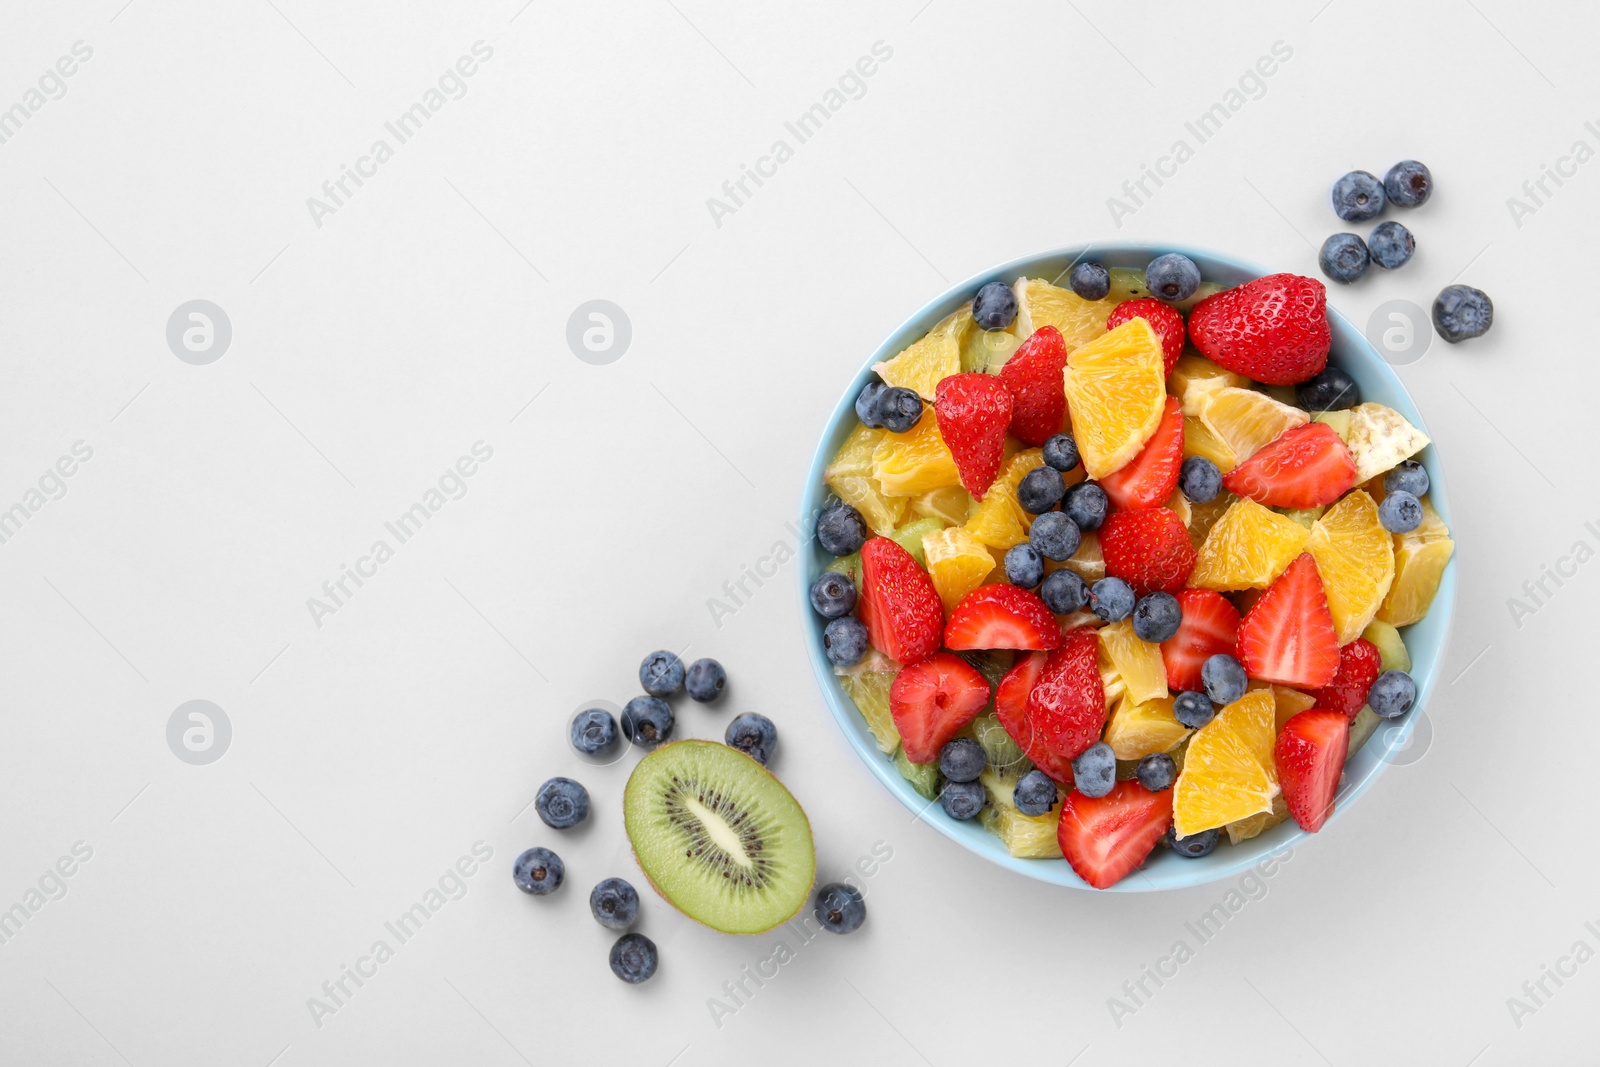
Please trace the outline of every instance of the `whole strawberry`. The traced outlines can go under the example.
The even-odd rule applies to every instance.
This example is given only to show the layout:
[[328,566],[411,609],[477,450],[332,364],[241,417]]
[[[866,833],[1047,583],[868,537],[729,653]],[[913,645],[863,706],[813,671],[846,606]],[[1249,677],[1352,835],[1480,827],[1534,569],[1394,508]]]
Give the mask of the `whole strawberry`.
[[[1063,373],[1068,355],[1064,340],[1057,327],[1046,325],[1035,331],[1000,370],[999,377],[1014,398],[1009,430],[1025,445],[1036,448],[1061,430],[1066,408]],[[1179,343],[1181,348],[1183,329],[1179,323]]]
[[1125,580],[1140,598],[1156,591],[1175,593],[1183,588],[1196,564],[1197,552],[1189,538],[1186,526],[1174,512],[1165,508],[1152,508],[1143,510],[1116,512],[1099,529],[1099,543],[1108,574]]
[[1012,394],[998,377],[974,372],[953,375],[942,379],[936,387],[934,407],[939,432],[954,460],[962,486],[975,498],[981,500],[997,476],[1004,457],[1005,438],[1013,407]]
[[1381,670],[1381,656],[1375,645],[1361,637],[1341,648],[1338,670],[1331,683],[1310,693],[1316,700],[1315,708],[1339,711],[1352,720],[1366,702],[1368,692]]
[[1154,298],[1147,297],[1124,301],[1116,306],[1108,317],[1106,327],[1109,331],[1136,317],[1145,319],[1150,324],[1161,341],[1163,349],[1164,373],[1169,375],[1183,351],[1185,339],[1185,330],[1183,318],[1175,308]]
[[1305,381],[1324,370],[1331,341],[1325,303],[1326,288],[1316,280],[1290,274],[1276,274],[1254,280],[1204,299],[1189,313],[1189,339],[1202,354],[1224,368],[1266,384],[1291,385]]

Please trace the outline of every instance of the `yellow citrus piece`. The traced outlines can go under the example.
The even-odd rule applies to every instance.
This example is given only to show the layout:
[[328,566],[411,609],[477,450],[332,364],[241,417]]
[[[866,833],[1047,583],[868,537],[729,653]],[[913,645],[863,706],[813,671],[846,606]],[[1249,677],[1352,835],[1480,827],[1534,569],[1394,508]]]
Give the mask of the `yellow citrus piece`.
[[1287,802],[1281,794],[1273,798],[1271,811],[1255,814],[1247,818],[1226,824],[1225,828],[1231,844],[1236,844],[1254,837],[1284,821],[1288,816]]
[[893,753],[901,741],[890,711],[890,689],[899,669],[899,665],[874,649],[861,662],[849,669],[834,669],[841,685],[861,712],[880,750],[886,754]]
[[1190,736],[1182,769],[1174,789],[1174,822],[1177,835],[1186,836],[1271,811],[1273,798],[1280,792],[1272,750],[1276,734],[1274,696],[1270,688],[1247,693],[1241,699],[1223,708],[1211,721]]
[[1238,498],[1215,523],[1198,550],[1197,563],[1188,583],[1192,587],[1223,591],[1266,588],[1305,548],[1310,533],[1304,526],[1247,498]]
[[1154,433],[1162,417],[1166,397],[1161,342],[1145,319],[1135,318],[1070,353],[1063,377],[1073,429],[1087,476],[1097,479],[1117,471],[1134,458]]
[[1222,489],[1213,500],[1205,504],[1190,504],[1190,516],[1187,525],[1192,544],[1198,550],[1204,542],[1210,531],[1231,506],[1236,499],[1232,494]]
[[1188,729],[1176,720],[1173,713],[1173,697],[1139,703],[1124,695],[1112,711],[1102,739],[1111,747],[1118,760],[1138,760],[1147,755],[1169,751],[1188,734]]
[[1309,422],[1309,416],[1305,411],[1282,403],[1263,393],[1251,389],[1228,386],[1211,391],[1205,397],[1198,418],[1230,451],[1237,462],[1241,462],[1290,428]]
[[1396,627],[1412,624],[1426,615],[1437,592],[1445,568],[1453,554],[1454,543],[1446,527],[1425,496],[1422,500],[1424,521],[1416,530],[1394,537],[1394,581],[1376,615],[1377,619]]
[[923,542],[928,572],[948,614],[965,594],[979,587],[994,568],[994,560],[985,546],[962,527],[952,527],[924,535]]
[[1280,731],[1287,720],[1302,711],[1311,709],[1316,704],[1316,697],[1296,689],[1253,679],[1248,686],[1248,690],[1270,689],[1274,697],[1276,708],[1276,730]]
[[1116,304],[1108,298],[1095,301],[1086,301],[1069,290],[1039,279],[1019,278],[1013,287],[1018,301],[1018,314],[1012,329],[1018,336],[1025,339],[1042,326],[1049,325],[1059,330],[1069,351],[1083,345],[1105,333],[1106,319]]
[[1159,645],[1146,642],[1136,636],[1133,630],[1131,617],[1099,629],[1099,647],[1102,663],[1106,663],[1121,677],[1128,697],[1139,703],[1161,700],[1169,695],[1164,664]]
[[948,525],[960,526],[967,521],[975,502],[960,485],[941,487],[915,497],[910,501],[910,510],[918,516],[936,518]]
[[1305,548],[1315,557],[1341,647],[1358,637],[1379,610],[1396,574],[1395,550],[1392,537],[1380,524],[1376,505],[1367,493],[1355,489],[1333,506],[1314,523]]
[[1374,403],[1363,403],[1350,410],[1350,421],[1346,442],[1357,469],[1356,482],[1360,483],[1387,471],[1417,453],[1430,442],[1429,438],[1393,409]]
[[929,411],[912,429],[902,434],[887,433],[877,446],[873,459],[873,474],[886,496],[910,496],[941,488],[959,485],[959,473],[953,458],[938,429],[936,420]]
[[1250,383],[1248,378],[1225,369],[1195,352],[1187,352],[1180,356],[1168,378],[1168,392],[1180,400],[1183,413],[1188,416],[1198,416],[1209,393],[1225,387],[1247,387]]
[[824,481],[841,499],[858,510],[874,533],[887,537],[899,523],[906,509],[906,500],[886,495],[873,474],[873,455],[888,432],[858,425],[846,440],[824,473]]
[[1187,529],[1192,524],[1192,506],[1181,490],[1175,490],[1162,506],[1176,515]]
[[960,372],[962,349],[968,334],[974,327],[971,305],[967,304],[934,326],[926,335],[889,360],[876,363],[873,368],[884,382],[891,386],[910,388],[930,402],[935,398],[935,388],[942,379]]
[[[1097,531],[1087,531],[1082,534],[1079,548],[1070,559],[1059,565],[1075,570],[1086,582],[1092,584],[1106,576],[1105,564],[1099,545]],[[1054,569],[1047,561],[1047,570]]]
[[1019,452],[1006,460],[994,482],[967,521],[965,527],[977,540],[1002,553],[1027,538],[1031,518],[1021,507],[1016,498],[1017,487],[1027,472],[1043,464],[1041,449],[1028,449]]
[[1200,456],[1210,460],[1217,466],[1220,472],[1226,474],[1237,466],[1238,461],[1231,448],[1213,433],[1198,417],[1185,415],[1183,420],[1184,428],[1183,454],[1185,458]]

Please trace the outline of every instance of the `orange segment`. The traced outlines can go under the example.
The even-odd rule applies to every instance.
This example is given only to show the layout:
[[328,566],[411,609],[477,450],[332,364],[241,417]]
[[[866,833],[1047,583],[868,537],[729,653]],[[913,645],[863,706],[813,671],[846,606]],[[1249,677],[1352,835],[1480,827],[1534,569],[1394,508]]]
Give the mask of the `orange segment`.
[[1043,464],[1041,449],[1028,449],[1017,453],[1004,463],[998,476],[967,521],[965,529],[980,542],[1003,553],[1010,548],[1027,539],[1031,518],[1021,507],[1016,498],[1017,487],[1027,472]]
[[1213,433],[1198,417],[1184,415],[1184,457],[1201,456],[1213,462],[1222,474],[1226,474],[1237,466],[1238,461],[1231,448]]
[[968,303],[936,325],[925,335],[891,359],[877,363],[873,368],[882,380],[891,386],[911,388],[929,402],[935,398],[935,388],[941,379],[960,372],[962,348],[968,333],[974,328],[971,307]]
[[924,535],[923,543],[929,575],[942,600],[947,615],[961,598],[984,583],[984,579],[994,568],[994,560],[984,545],[963,528],[953,527]]
[[1222,709],[1211,722],[1197,730],[1188,741],[1183,768],[1174,789],[1174,822],[1177,835],[1186,836],[1271,811],[1274,797],[1280,792],[1272,751],[1275,735],[1275,702],[1271,689],[1254,691]]
[[824,481],[841,499],[858,510],[874,533],[887,537],[900,522],[906,507],[905,499],[886,496],[873,474],[873,457],[878,446],[888,434],[885,430],[873,430],[857,424],[824,473]]
[[974,501],[964,489],[957,485],[935,489],[915,497],[910,503],[911,511],[919,516],[937,518],[948,526],[958,526],[964,524],[970,516]]
[[1221,490],[1213,500],[1205,504],[1191,504],[1188,528],[1192,544],[1198,549],[1202,546],[1210,531],[1231,506],[1237,498],[1225,490]]
[[1213,525],[1198,552],[1197,564],[1188,584],[1192,587],[1224,591],[1266,588],[1305,548],[1309,533],[1304,526],[1247,498],[1238,498]]
[[1376,616],[1380,621],[1396,627],[1414,623],[1426,615],[1437,592],[1445,568],[1453,554],[1454,544],[1446,527],[1425,496],[1422,500],[1424,521],[1415,531],[1393,537],[1395,578]]
[[1086,301],[1069,290],[1039,279],[1020,278],[1013,287],[1018,300],[1018,315],[1012,330],[1024,340],[1042,326],[1051,325],[1059,330],[1069,351],[1090,342],[1104,333],[1108,316],[1115,306],[1112,300]]
[[1376,615],[1396,574],[1394,541],[1379,523],[1376,503],[1362,490],[1352,491],[1314,522],[1306,546],[1317,562],[1340,646],[1356,639]]
[[938,429],[937,421],[928,411],[912,429],[903,434],[886,433],[874,452],[872,469],[882,491],[889,496],[911,496],[937,489],[960,485],[959,473],[952,456]]
[[1271,810],[1251,816],[1245,819],[1226,824],[1225,828],[1231,844],[1236,844],[1254,837],[1284,821],[1288,815],[1287,802],[1281,794],[1273,798]]
[[1282,403],[1260,392],[1250,389],[1229,386],[1213,390],[1205,395],[1198,417],[1200,421],[1231,453],[1236,462],[1241,462],[1289,428],[1309,422],[1309,416],[1305,411]]
[[1314,707],[1316,700],[1314,696],[1296,689],[1253,679],[1248,686],[1249,692],[1267,688],[1272,691],[1275,700],[1276,728],[1279,732],[1286,721],[1294,715]]
[[1130,618],[1101,628],[1099,632],[1099,648],[1103,675],[1109,671],[1120,677],[1127,696],[1137,703],[1156,701],[1169,696],[1164,662],[1161,657],[1160,646],[1143,641],[1134,632]]
[[1203,356],[1191,351],[1181,355],[1168,378],[1169,393],[1179,399],[1184,415],[1198,416],[1209,393],[1225,387],[1247,387],[1250,381],[1242,375],[1226,370]]
[[1172,696],[1141,703],[1124,695],[1117,703],[1108,721],[1103,737],[1118,760],[1138,760],[1147,755],[1169,751],[1188,734],[1188,730],[1174,718]]
[[1137,317],[1070,353],[1063,379],[1073,430],[1087,475],[1099,479],[1123,467],[1140,451],[1159,425],[1165,405],[1162,347],[1159,338],[1146,320]]

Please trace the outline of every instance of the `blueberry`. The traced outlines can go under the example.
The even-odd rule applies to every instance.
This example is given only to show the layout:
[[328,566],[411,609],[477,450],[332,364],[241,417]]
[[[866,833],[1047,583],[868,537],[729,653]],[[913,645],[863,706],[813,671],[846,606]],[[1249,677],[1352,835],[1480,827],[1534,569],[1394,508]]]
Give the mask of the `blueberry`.
[[1007,578],[1012,584],[1023,588],[1032,589],[1038,586],[1044,577],[1043,559],[1038,549],[1028,542],[1022,542],[1009,549],[1004,558],[1004,567]]
[[1415,160],[1403,160],[1390,168],[1384,176],[1383,185],[1386,196],[1389,201],[1401,207],[1413,207],[1421,205],[1428,199],[1432,191],[1431,173],[1425,165]]
[[1432,321],[1440,336],[1449,343],[1458,343],[1464,340],[1480,336],[1493,325],[1493,306],[1489,297],[1481,290],[1460,284],[1445,287],[1434,301],[1432,309]]
[[886,390],[880,398],[877,410],[885,428],[895,433],[904,433],[913,428],[920,419],[923,408],[923,401],[920,395],[908,388],[896,387]]
[[1102,741],[1091,745],[1072,761],[1074,784],[1076,789],[1088,797],[1095,798],[1105,796],[1115,785],[1116,763],[1113,751],[1109,745]]
[[1152,644],[1158,644],[1171,638],[1177,633],[1182,621],[1182,610],[1176,598],[1169,593],[1157,591],[1139,599],[1133,611],[1132,618],[1133,629],[1138,638]]
[[1091,589],[1091,603],[1093,612],[1105,622],[1114,623],[1128,617],[1135,608],[1135,596],[1130,586],[1124,580],[1114,577],[1105,577],[1094,583]]
[[1354,407],[1362,401],[1358,385],[1348,373],[1330,363],[1324,370],[1296,387],[1296,400],[1303,409],[1314,412],[1340,410]]
[[940,792],[940,803],[946,813],[952,818],[963,821],[976,817],[983,807],[986,797],[985,789],[980,782],[957,782],[951,781],[945,783]]
[[1382,211],[1385,203],[1384,185],[1373,175],[1365,171],[1352,171],[1339,178],[1333,187],[1331,195],[1333,207],[1337,215],[1345,221],[1361,221],[1375,217]]
[[589,901],[592,914],[601,925],[612,929],[623,930],[630,926],[637,916],[641,900],[633,886],[624,879],[613,877],[599,882],[591,892]]
[[624,707],[621,722],[624,736],[632,743],[646,750],[651,750],[670,737],[674,723],[673,713],[666,701],[654,696],[642,696],[631,699]]
[[1054,614],[1069,615],[1084,609],[1089,603],[1090,591],[1083,578],[1074,571],[1062,567],[1046,577],[1039,589],[1039,596]]
[[1146,267],[1146,285],[1152,295],[1162,300],[1172,302],[1185,300],[1194,294],[1201,282],[1200,268],[1189,258],[1181,254],[1169,253],[1152,260]]
[[686,674],[685,687],[689,696],[697,702],[706,703],[712,702],[719,698],[725,690],[727,678],[725,670],[717,660],[709,658],[701,658],[690,665]]
[[867,383],[858,395],[854,404],[854,409],[858,419],[863,425],[871,429],[883,429],[883,422],[879,411],[882,395],[889,389],[883,381],[874,380]]
[[1378,717],[1385,719],[1398,718],[1410,710],[1415,703],[1417,696],[1417,685],[1408,673],[1397,670],[1389,670],[1381,673],[1371,686],[1366,703]]
[[1088,261],[1081,261],[1074,265],[1069,275],[1069,286],[1076,295],[1083,299],[1092,301],[1103,299],[1108,295],[1110,287],[1110,278],[1108,270],[1101,264]]
[[777,732],[771,720],[760,714],[747,712],[739,715],[730,723],[725,734],[725,743],[742,751],[764,765],[769,762],[777,741]]
[[610,951],[609,962],[612,972],[625,983],[636,984],[648,980],[656,971],[659,959],[655,942],[640,933],[626,933],[617,940]]
[[1182,838],[1174,836],[1172,842],[1172,850],[1184,858],[1199,858],[1208,854],[1215,848],[1221,832],[1219,828],[1211,828]]
[[1386,474],[1383,479],[1383,487],[1387,493],[1402,491],[1407,492],[1419,498],[1427,494],[1431,486],[1431,481],[1427,471],[1420,463],[1414,460],[1405,460]]
[[867,627],[853,616],[846,616],[829,622],[824,629],[823,640],[826,654],[830,662],[835,666],[848,668],[860,662],[868,651],[870,640]]
[[1404,534],[1416,529],[1423,521],[1423,512],[1421,504],[1417,497],[1411,493],[1403,490],[1388,492],[1378,507],[1378,517],[1383,528],[1392,534]]
[[550,827],[556,829],[566,829],[578,824],[587,817],[589,810],[589,796],[584,787],[575,781],[564,777],[555,777],[544,782],[536,795],[535,806],[541,819]]
[[639,669],[639,680],[646,693],[653,696],[664,697],[676,693],[683,685],[685,671],[681,659],[671,651],[659,650],[645,657]]
[[1180,469],[1179,486],[1184,495],[1191,503],[1204,504],[1213,501],[1222,489],[1222,474],[1214,462],[1202,456],[1191,456],[1184,460]]
[[1043,557],[1060,563],[1071,558],[1077,551],[1081,542],[1081,533],[1076,524],[1064,512],[1048,511],[1036,518],[1030,528],[1029,535],[1030,541]]
[[1319,266],[1323,273],[1332,280],[1346,284],[1355,282],[1365,274],[1372,259],[1367,244],[1356,234],[1343,232],[1331,235],[1324,241],[1319,252]]
[[534,847],[524,851],[514,860],[513,871],[514,881],[519,889],[532,895],[546,895],[559,888],[564,878],[564,865],[557,853],[542,847]]
[[1082,481],[1068,488],[1063,497],[1062,510],[1084,532],[1097,530],[1106,518],[1109,508],[1109,500],[1103,489],[1094,481]]
[[1247,692],[1248,680],[1245,670],[1235,657],[1224,653],[1210,656],[1202,666],[1202,680],[1206,694],[1213,703],[1225,706],[1238,700]]
[[1385,269],[1396,269],[1404,265],[1413,256],[1416,245],[1415,238],[1407,228],[1400,223],[1392,220],[1379,223],[1369,235],[1368,242],[1372,262]]
[[1048,465],[1043,465],[1030,470],[1022,479],[1017,488],[1017,500],[1024,510],[1034,514],[1048,512],[1061,500],[1066,488],[1061,472]]
[[1135,774],[1140,784],[1152,792],[1164,791],[1172,786],[1176,778],[1177,772],[1176,763],[1172,757],[1164,753],[1155,753],[1143,757],[1138,763]]
[[1058,797],[1056,783],[1040,770],[1032,769],[1022,776],[1014,790],[1013,801],[1019,812],[1029,816],[1038,816],[1046,814],[1057,803]]
[[939,768],[941,773],[952,782],[964,783],[977,780],[986,765],[986,755],[980,744],[972,738],[960,737],[947,742],[940,751]]
[[836,934],[847,934],[859,928],[865,920],[866,910],[862,893],[853,886],[843,883],[832,883],[818,888],[814,901],[813,914],[822,928]]
[[857,509],[850,505],[841,503],[827,508],[818,516],[815,529],[817,539],[823,549],[834,556],[846,556],[858,551],[870,535],[866,522]]
[[1210,721],[1215,716],[1215,708],[1206,693],[1197,691],[1181,691],[1175,696],[1173,708],[1175,718],[1183,725],[1192,729],[1198,729]]
[[854,609],[858,596],[854,582],[849,575],[825,570],[812,584],[809,595],[811,604],[816,612],[826,618],[835,619],[848,614]]
[[574,748],[585,755],[596,756],[609,752],[616,744],[618,733],[617,722],[610,712],[599,708],[581,710],[573,719],[570,728],[570,739]]
[[1003,330],[1009,327],[1017,315],[1018,303],[1013,289],[1001,282],[992,282],[981,287],[975,298],[972,312],[975,323],[983,330]]
[[1070,434],[1056,434],[1047,439],[1042,448],[1044,464],[1064,473],[1072,470],[1080,463],[1080,456],[1074,437]]

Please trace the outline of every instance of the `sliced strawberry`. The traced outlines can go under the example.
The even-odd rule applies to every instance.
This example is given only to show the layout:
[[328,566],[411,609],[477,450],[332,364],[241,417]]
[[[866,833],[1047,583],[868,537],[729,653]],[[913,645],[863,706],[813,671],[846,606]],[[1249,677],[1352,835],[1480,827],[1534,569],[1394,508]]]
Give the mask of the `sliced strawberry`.
[[1119,781],[1107,795],[1093,799],[1074,789],[1064,799],[1057,837],[1064,856],[1080,878],[1096,889],[1108,889],[1141,865],[1170,826],[1173,818],[1173,790],[1151,792],[1136,780]]
[[1223,486],[1236,495],[1248,497],[1267,506],[1290,508],[1310,508],[1333,503],[1355,484],[1357,469],[1348,448],[1332,427],[1324,423],[1312,422],[1291,428],[1253,454],[1223,477]]
[[1215,294],[1199,302],[1190,313],[1188,328],[1190,339],[1201,353],[1224,368],[1266,384],[1293,385],[1313,377],[1325,368],[1332,337],[1325,307],[1326,287],[1314,279],[1284,273],[1267,276]]
[[1012,395],[1013,405],[1009,428],[1011,433],[1025,445],[1036,447],[1061,430],[1066,410],[1063,375],[1068,353],[1062,336],[1056,327],[1047,325],[1039,328],[1022,344],[1000,370],[999,378]]
[[995,715],[1001,725],[1034,764],[1053,779],[1069,787],[1073,781],[1070,759],[1061,756],[1046,747],[1028,719],[1027,706],[1028,698],[1044,671],[1049,655],[1044,652],[1035,652],[1018,660],[1002,679],[995,691]]
[[1203,687],[1201,672],[1205,660],[1216,654],[1235,655],[1241,614],[1234,605],[1219,593],[1208,590],[1185,589],[1175,594],[1182,613],[1178,633],[1160,645],[1169,687],[1175,691],[1200,691]]
[[1312,709],[1294,715],[1282,727],[1274,748],[1274,757],[1288,812],[1302,829],[1308,832],[1318,832],[1334,809],[1335,797],[1348,749],[1350,719],[1340,711]]
[[1054,616],[1037,594],[1014,585],[999,583],[980,587],[967,594],[952,611],[943,635],[946,648],[960,651],[978,649],[1049,650],[1059,647],[1061,640],[1059,625]]
[[1011,418],[1013,404],[1011,392],[996,376],[973,372],[953,375],[943,379],[936,385],[934,406],[938,429],[955,462],[962,486],[975,498],[982,499],[998,474],[1004,455],[1006,431]]
[[1189,538],[1186,526],[1173,511],[1165,508],[1150,509],[1114,513],[1101,526],[1098,539],[1108,574],[1125,579],[1140,598],[1153,591],[1176,592],[1183,588],[1194,568],[1198,553]]
[[1340,651],[1325,592],[1314,557],[1304,552],[1277,578],[1243,618],[1239,628],[1238,650],[1240,660],[1250,678],[1306,689],[1319,689],[1333,681],[1340,665]]
[[990,684],[977,669],[955,654],[939,652],[923,660],[903,668],[892,683],[890,691],[890,710],[907,758],[916,764],[937,761],[942,746],[971,721],[988,702],[991,691]]
[[1340,711],[1352,720],[1366,702],[1368,692],[1381,670],[1381,655],[1375,645],[1361,637],[1341,648],[1338,670],[1330,684],[1311,693],[1316,700],[1314,708]]
[[1103,684],[1098,667],[1098,639],[1093,629],[1075,629],[1063,637],[1061,647],[1049,655],[1039,678],[1028,695],[1026,716],[1036,744],[1062,761],[1070,761],[1098,740],[1106,720],[1106,705]]
[[1179,400],[1169,396],[1161,422],[1155,432],[1141,451],[1126,465],[1098,482],[1114,507],[1120,510],[1136,510],[1160,506],[1170,498],[1177,487],[1183,457],[1184,435],[1184,419]]
[[1158,299],[1148,297],[1124,301],[1116,306],[1108,317],[1106,327],[1109,331],[1134,318],[1145,318],[1162,342],[1164,365],[1163,373],[1169,375],[1182,353],[1185,341],[1185,325],[1181,314],[1174,308]]
[[862,591],[857,610],[858,618],[867,627],[871,644],[882,653],[903,664],[914,663],[927,657],[939,648],[943,629],[943,606],[932,581],[905,549],[890,539],[875,536],[862,547]]

